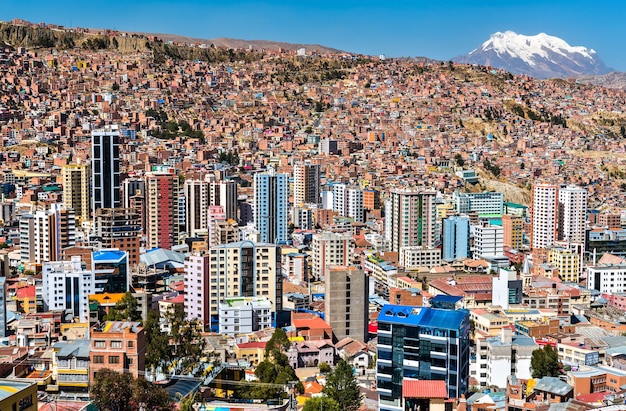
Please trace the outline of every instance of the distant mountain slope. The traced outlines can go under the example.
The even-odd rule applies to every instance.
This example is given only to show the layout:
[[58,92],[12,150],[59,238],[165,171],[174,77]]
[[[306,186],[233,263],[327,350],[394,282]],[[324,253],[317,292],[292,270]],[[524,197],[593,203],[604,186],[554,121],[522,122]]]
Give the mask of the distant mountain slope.
[[612,72],[607,74],[594,76],[581,76],[576,78],[577,81],[581,83],[610,88],[614,88],[624,90],[626,90],[626,73],[622,72]]
[[201,44],[212,45],[220,47],[259,50],[263,49],[276,50],[280,48],[287,50],[297,50],[303,47],[307,52],[316,51],[321,54],[334,53],[342,53],[343,51],[329,47],[317,44],[306,44],[292,43],[264,40],[250,40],[226,38],[204,39],[172,34],[152,33],[135,33],[146,36],[155,36],[166,42],[180,42],[190,44]]
[[609,73],[611,69],[607,68],[594,50],[579,46],[571,46],[565,41],[559,38],[542,33],[534,36],[526,36],[509,31],[494,34],[478,48],[465,55],[454,58],[456,62],[489,66],[504,69],[516,74],[524,74],[539,78],[570,77],[585,75],[597,75]]

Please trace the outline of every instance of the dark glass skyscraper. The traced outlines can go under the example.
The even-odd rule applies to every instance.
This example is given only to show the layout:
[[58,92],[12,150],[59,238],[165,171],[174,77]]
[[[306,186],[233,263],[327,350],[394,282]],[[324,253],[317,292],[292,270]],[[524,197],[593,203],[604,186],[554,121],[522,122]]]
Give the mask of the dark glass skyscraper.
[[92,131],[92,189],[93,213],[102,208],[116,208],[121,206],[120,195],[120,160],[119,145],[120,141],[119,132],[117,126],[112,125],[104,128]]

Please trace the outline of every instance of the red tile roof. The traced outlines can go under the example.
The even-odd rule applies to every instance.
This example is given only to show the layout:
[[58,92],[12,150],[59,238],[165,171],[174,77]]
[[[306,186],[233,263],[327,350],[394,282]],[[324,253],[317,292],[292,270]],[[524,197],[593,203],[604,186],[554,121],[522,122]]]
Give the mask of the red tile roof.
[[24,287],[17,289],[16,294],[18,299],[25,298],[32,298],[36,297],[36,287],[34,286],[26,286],[28,287]]
[[404,379],[402,386],[402,394],[404,398],[440,398],[444,399],[448,397],[446,384],[445,381],[439,380],[426,380]]
[[249,342],[245,343],[240,343],[236,346],[240,349],[245,349],[258,348],[265,349],[266,345],[266,342]]

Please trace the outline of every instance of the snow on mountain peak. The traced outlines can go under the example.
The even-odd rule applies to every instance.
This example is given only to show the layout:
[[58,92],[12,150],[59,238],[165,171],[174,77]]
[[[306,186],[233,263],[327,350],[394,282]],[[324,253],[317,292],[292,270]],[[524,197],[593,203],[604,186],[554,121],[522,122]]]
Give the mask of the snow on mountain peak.
[[555,53],[565,57],[574,54],[578,54],[587,59],[594,60],[595,51],[581,46],[571,46],[565,41],[559,38],[542,33],[532,36],[521,35],[509,30],[504,32],[496,32],[485,42],[478,48],[469,53],[471,55],[477,52],[493,50],[498,56],[507,55],[514,58],[518,58],[533,67],[536,63],[536,59],[544,59],[549,58],[549,52]]

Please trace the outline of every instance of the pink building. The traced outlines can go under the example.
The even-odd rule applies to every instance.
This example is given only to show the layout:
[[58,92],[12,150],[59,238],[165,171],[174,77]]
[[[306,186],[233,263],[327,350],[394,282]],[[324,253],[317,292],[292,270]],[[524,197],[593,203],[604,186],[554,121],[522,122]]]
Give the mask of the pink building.
[[216,236],[216,223],[220,221],[226,221],[226,214],[222,205],[215,205],[213,206],[209,206],[208,211],[208,232],[209,246],[212,247],[219,244],[219,242]]
[[185,261],[184,270],[185,293],[184,298],[184,309],[187,319],[192,320],[199,320],[206,326],[210,326],[210,321],[209,298],[210,294],[209,285],[209,265],[210,257],[207,255],[192,255]]

